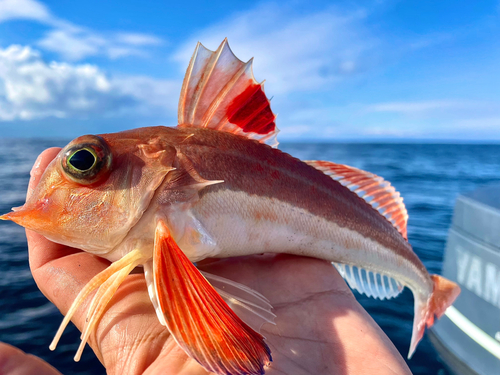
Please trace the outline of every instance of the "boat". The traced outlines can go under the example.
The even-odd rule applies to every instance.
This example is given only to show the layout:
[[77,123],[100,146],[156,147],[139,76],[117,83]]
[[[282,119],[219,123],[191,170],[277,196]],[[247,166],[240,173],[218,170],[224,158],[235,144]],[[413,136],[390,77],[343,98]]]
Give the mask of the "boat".
[[500,374],[500,184],[485,186],[457,198],[444,256],[443,276],[458,283],[462,289],[461,294],[439,322],[429,331],[429,337],[447,368],[455,375],[489,375]]

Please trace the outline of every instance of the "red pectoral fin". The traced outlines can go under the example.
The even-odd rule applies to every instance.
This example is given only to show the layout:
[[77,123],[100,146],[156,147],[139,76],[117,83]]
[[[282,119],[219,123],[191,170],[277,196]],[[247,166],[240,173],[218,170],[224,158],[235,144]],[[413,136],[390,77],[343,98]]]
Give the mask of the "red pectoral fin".
[[156,230],[154,256],[153,261],[154,279],[159,305],[164,315],[167,326],[173,336],[181,347],[193,358],[208,370],[218,374],[236,375],[241,374],[264,374],[264,367],[272,361],[269,349],[261,335],[250,328],[234,313],[210,284],[179,248],[171,236],[167,227],[163,222],[159,221]]

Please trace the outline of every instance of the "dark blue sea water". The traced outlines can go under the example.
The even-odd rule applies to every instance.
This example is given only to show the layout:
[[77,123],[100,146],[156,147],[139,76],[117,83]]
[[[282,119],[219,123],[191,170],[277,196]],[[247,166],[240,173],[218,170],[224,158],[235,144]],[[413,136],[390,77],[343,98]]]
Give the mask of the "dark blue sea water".
[[[313,159],[328,160],[351,165],[380,175],[391,182],[403,196],[410,216],[408,230],[409,240],[418,255],[431,273],[439,273],[441,269],[444,247],[456,197],[460,193],[494,181],[500,181],[500,145],[407,144],[296,144],[281,144],[281,149],[301,159]],[[10,222],[0,222],[0,340],[15,345],[25,351],[42,357],[65,374],[104,374],[104,368],[87,347],[81,361],[76,365],[72,359],[79,342],[79,333],[72,325],[68,328],[55,352],[49,351],[48,346],[61,320],[60,312],[38,291],[29,270],[25,235],[22,228]],[[31,167],[38,154],[47,147],[64,145],[67,141],[40,139],[0,139],[0,213],[8,212],[11,207],[23,204]],[[399,298],[383,302],[358,295],[359,300],[387,334],[406,359],[410,340],[413,315],[413,299],[410,291],[406,290]],[[414,374],[447,374],[428,340],[424,337],[409,365]]]

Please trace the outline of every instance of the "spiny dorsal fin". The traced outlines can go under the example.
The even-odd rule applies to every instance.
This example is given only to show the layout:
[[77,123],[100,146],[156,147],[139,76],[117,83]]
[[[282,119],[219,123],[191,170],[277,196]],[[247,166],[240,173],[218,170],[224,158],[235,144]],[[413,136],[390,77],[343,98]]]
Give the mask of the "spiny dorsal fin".
[[230,49],[226,38],[216,51],[212,52],[199,43],[196,48],[185,75],[179,102],[178,115],[179,126],[186,127],[203,127],[238,134],[277,147],[278,143],[276,137],[278,130],[275,123],[275,116],[270,107],[270,102],[263,91],[263,83],[258,83],[255,79],[252,72],[252,59],[246,63],[238,59]]
[[408,216],[407,211],[403,203],[403,199],[400,195],[390,183],[379,176],[353,167],[326,161],[304,161],[308,164],[330,176],[362,198],[386,218],[402,235],[407,241],[407,224]]

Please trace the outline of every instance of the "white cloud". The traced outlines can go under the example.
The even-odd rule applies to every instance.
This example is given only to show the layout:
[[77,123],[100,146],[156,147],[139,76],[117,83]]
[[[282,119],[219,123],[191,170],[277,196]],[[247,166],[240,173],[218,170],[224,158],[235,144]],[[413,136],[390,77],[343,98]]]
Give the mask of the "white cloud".
[[376,126],[374,127],[369,127],[365,129],[360,129],[358,136],[362,135],[365,136],[375,137],[404,138],[408,138],[417,137],[422,135],[422,133],[414,129],[408,129],[400,127],[401,128],[391,128]]
[[332,8],[325,11],[309,14],[290,14],[285,5],[263,4],[250,11],[234,15],[211,27],[197,32],[194,38],[186,42],[176,54],[174,59],[180,62],[188,61],[197,40],[201,41],[207,48],[215,49],[226,36],[237,57],[246,60],[255,55],[255,70],[258,81],[264,77],[269,84],[266,92],[271,95],[329,87],[344,76],[361,72],[374,61],[370,58],[378,41],[362,26],[366,15],[364,11],[345,13]]
[[20,119],[28,120],[53,116],[60,118],[87,118],[93,116],[107,117],[139,112],[143,115],[159,112],[170,116],[175,115],[175,110],[180,82],[162,81],[144,77],[125,76],[115,78],[109,77],[96,66],[87,64],[75,65],[55,62],[45,63],[38,52],[28,47],[13,45],[5,49],[0,49],[0,120],[5,121]]
[[90,56],[103,55],[113,59],[131,56],[149,56],[144,47],[159,45],[163,43],[161,39],[153,35],[132,33],[111,33],[107,35],[100,34],[88,29],[73,25],[66,22],[64,23],[59,22],[58,27],[50,31],[38,42],[38,46],[46,50],[58,53],[64,58],[71,61],[78,61]]
[[463,130],[467,129],[471,129],[479,131],[494,131],[498,134],[500,134],[500,114],[495,117],[474,118],[462,119],[457,121],[456,125],[458,129]]
[[117,46],[107,46],[105,54],[112,60],[124,57],[131,56],[147,57],[148,55],[149,54],[142,50],[137,48]]
[[90,56],[101,55],[114,59],[130,56],[149,56],[144,47],[161,45],[163,40],[153,35],[138,33],[113,33],[107,36],[92,31],[87,29],[65,23],[67,24],[59,24],[60,27],[48,32],[43,39],[38,42],[38,46],[44,49],[60,54],[62,57],[71,61],[78,61]]
[[426,101],[404,102],[392,102],[380,103],[367,106],[366,110],[374,112],[384,112],[407,113],[427,112],[435,110],[454,108],[467,106],[471,104],[463,101],[439,100],[434,101]]
[[123,94],[129,95],[135,98],[138,102],[137,110],[141,110],[145,112],[149,111],[152,106],[161,109],[173,117],[177,117],[177,112],[179,96],[182,83],[182,80],[161,80],[146,76],[125,76],[113,80],[115,87]]
[[79,60],[85,57],[98,54],[101,48],[106,45],[105,39],[91,34],[85,34],[74,32],[69,32],[65,30],[55,30],[48,32],[44,39],[43,39],[37,44],[43,48],[60,54],[67,59],[72,60]]
[[0,22],[15,19],[28,19],[46,22],[50,20],[51,16],[49,11],[44,4],[34,0],[0,0]]
[[287,138],[289,136],[293,137],[294,136],[298,136],[309,133],[313,130],[311,126],[307,125],[296,125],[294,126],[290,126],[286,128],[286,134]]
[[28,19],[37,21],[51,28],[37,44],[41,49],[57,53],[65,59],[72,61],[78,61],[90,56],[103,55],[113,59],[131,56],[147,56],[146,47],[158,46],[164,43],[162,39],[151,34],[122,32],[99,33],[92,30],[72,23],[54,16],[43,3],[35,0],[0,0],[0,23],[17,19]]
[[140,46],[149,45],[160,45],[163,43],[162,39],[152,35],[140,33],[118,33],[116,36],[117,41],[124,44]]
[[489,101],[485,100],[481,101],[476,100],[452,99],[447,99],[443,100],[418,101],[400,102],[392,102],[378,103],[364,106],[360,110],[361,113],[378,113],[381,115],[396,116],[402,116],[406,118],[414,118],[439,119],[454,124],[468,124],[472,125],[474,122],[489,123],[496,121],[499,117],[500,113],[500,107],[498,101]]

